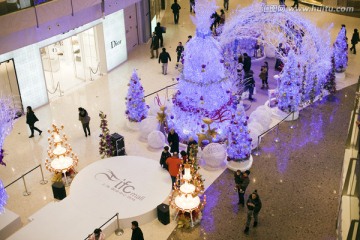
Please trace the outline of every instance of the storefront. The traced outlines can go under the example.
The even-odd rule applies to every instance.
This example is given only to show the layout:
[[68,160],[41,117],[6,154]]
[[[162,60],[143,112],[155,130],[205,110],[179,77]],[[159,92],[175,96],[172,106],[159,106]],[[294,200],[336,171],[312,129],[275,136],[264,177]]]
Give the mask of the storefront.
[[16,71],[13,59],[9,59],[3,62],[0,62],[0,85],[1,93],[2,97],[8,97],[12,100],[13,106],[19,109],[23,109],[22,104],[17,78]]
[[[127,37],[124,16],[124,8],[107,16],[79,27],[67,32],[7,53],[0,55],[0,62],[10,59],[14,70],[16,67],[16,74],[17,78],[11,78],[11,85],[17,83],[18,87],[11,87],[12,90],[6,90],[6,93],[10,93],[22,107],[30,106],[36,108],[45,104],[52,100],[77,88],[96,80],[122,63],[127,60]],[[138,42],[139,37],[136,32],[131,34],[138,38],[131,41]],[[4,87],[1,87],[1,92],[5,92]],[[5,64],[1,64],[1,71]],[[5,83],[2,79],[0,85]],[[136,9],[133,5],[131,9]],[[6,86],[11,86],[8,82]],[[8,68],[11,66],[6,64]]]

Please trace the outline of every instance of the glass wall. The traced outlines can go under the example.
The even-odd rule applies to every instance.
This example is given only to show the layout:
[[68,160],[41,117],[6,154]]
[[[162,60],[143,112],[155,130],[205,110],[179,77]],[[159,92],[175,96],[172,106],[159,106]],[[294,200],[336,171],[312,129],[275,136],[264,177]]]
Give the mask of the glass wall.
[[41,56],[49,99],[60,96],[64,93],[81,86],[87,82],[95,80],[101,76],[99,68],[100,62],[98,50],[97,35],[93,28],[90,29],[40,49]]
[[50,2],[52,0],[0,0],[0,15],[3,15],[17,11],[30,7],[41,4],[46,2]]
[[13,104],[15,108],[20,109],[22,109],[22,103],[17,79],[15,67],[13,59],[8,60],[0,63],[0,95],[4,97],[8,97],[12,99]]

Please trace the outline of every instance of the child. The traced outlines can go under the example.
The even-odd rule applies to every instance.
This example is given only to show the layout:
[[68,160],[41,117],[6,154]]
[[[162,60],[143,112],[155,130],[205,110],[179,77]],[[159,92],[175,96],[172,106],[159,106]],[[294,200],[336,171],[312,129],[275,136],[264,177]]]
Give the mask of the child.
[[262,81],[262,85],[261,89],[269,89],[268,82],[268,61],[267,63],[265,60],[264,65],[261,66],[261,71],[259,75],[259,76]]

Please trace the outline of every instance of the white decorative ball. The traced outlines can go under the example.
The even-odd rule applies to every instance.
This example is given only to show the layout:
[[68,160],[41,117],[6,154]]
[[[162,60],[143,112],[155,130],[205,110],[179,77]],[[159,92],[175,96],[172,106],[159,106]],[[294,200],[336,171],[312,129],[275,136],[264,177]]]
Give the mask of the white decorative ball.
[[140,138],[143,140],[147,140],[148,136],[152,131],[160,129],[159,128],[159,123],[155,116],[148,116],[147,118],[141,121],[140,126]]
[[221,168],[224,164],[227,157],[226,149],[222,144],[214,143],[210,143],[210,144],[206,146],[202,152],[202,158],[207,166],[214,169],[219,168]]
[[256,129],[256,131],[262,133],[266,131],[268,129],[266,129],[257,121],[253,121],[248,124],[248,129]]
[[162,149],[164,147],[165,143],[165,135],[161,132],[157,130],[154,130],[149,134],[147,140],[148,138],[148,144],[151,148],[158,149]]
[[262,125],[264,130],[266,130],[268,129],[270,125],[272,120],[271,117],[271,113],[264,109],[256,109],[255,111],[250,114],[249,120],[250,124],[252,122],[257,122]]

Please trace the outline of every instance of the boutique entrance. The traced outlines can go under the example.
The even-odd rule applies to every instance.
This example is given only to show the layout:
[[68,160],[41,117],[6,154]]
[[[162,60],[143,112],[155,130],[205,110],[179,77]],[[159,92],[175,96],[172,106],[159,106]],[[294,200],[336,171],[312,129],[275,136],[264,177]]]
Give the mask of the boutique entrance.
[[99,48],[98,31],[102,29],[96,26],[85,31],[72,36],[68,38],[54,43],[40,49],[44,73],[46,81],[47,90],[50,101],[55,98],[67,93],[90,82],[98,79],[102,75],[100,71],[100,62],[106,59],[100,59]]
[[0,96],[10,98],[14,107],[18,109],[23,109],[22,107],[22,103],[18,84],[15,67],[13,59],[10,59],[3,62],[0,62]]

